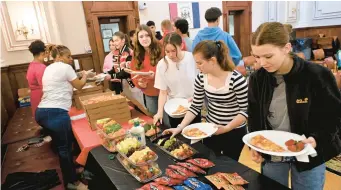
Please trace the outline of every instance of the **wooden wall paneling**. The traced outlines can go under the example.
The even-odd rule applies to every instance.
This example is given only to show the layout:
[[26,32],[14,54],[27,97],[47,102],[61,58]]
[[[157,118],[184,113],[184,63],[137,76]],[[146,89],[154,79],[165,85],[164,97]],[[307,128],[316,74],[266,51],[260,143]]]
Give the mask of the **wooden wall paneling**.
[[77,59],[79,60],[80,70],[88,70],[93,69],[95,72],[95,67],[92,54],[80,54],[78,55],[72,55],[73,59]]
[[93,25],[94,25],[93,21],[93,17],[91,13],[91,9],[94,2],[86,1],[84,1],[82,2],[86,20],[88,36],[89,38],[90,44],[92,51],[92,56],[95,70],[97,73],[101,73],[102,71],[102,65],[104,64],[99,62],[99,57],[96,43],[95,38],[95,33],[93,29]]
[[341,25],[335,25],[331,26],[313,27],[301,28],[297,28],[295,29],[296,33],[296,38],[312,37],[316,37],[320,34],[325,34],[327,37],[338,36],[338,38],[341,42]]
[[[16,110],[16,106],[14,98],[14,96],[10,81],[8,73],[9,69],[8,67],[2,67],[1,70],[1,95],[5,109],[6,109],[8,118],[11,118],[14,114]],[[1,117],[6,117],[5,113],[1,112]]]
[[90,10],[94,13],[95,12],[108,12],[125,11],[130,11],[134,10],[134,1],[120,1],[106,2],[94,1],[96,2],[91,2],[93,3]]
[[1,137],[2,135],[6,129],[6,127],[8,122],[9,116],[7,110],[5,106],[5,103],[3,99],[3,96],[1,96]]

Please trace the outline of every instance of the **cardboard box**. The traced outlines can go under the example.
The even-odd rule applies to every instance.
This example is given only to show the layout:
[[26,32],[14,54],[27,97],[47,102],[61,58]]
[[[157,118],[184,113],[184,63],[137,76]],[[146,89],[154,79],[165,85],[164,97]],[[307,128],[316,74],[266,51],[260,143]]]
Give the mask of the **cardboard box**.
[[73,106],[74,106],[78,109],[82,109],[82,107],[81,103],[79,99],[79,97],[87,95],[96,94],[103,92],[103,85],[101,85],[97,86],[94,82],[90,82],[85,85],[82,90],[75,90],[74,88],[73,95],[73,101],[72,99]]
[[30,96],[31,91],[30,90],[29,88],[21,88],[19,89],[18,90],[18,96],[19,98],[24,97]]
[[[88,120],[93,131],[94,130],[96,129],[96,121],[100,119],[107,118],[111,118],[115,120],[120,123],[126,122],[131,119],[131,113],[127,102],[125,97],[120,95],[115,95],[111,92],[104,92],[106,93],[101,93],[83,96],[79,97],[79,99],[85,111]],[[116,98],[110,100],[100,101],[95,103],[89,104],[84,104],[83,102],[87,100],[89,100],[99,96],[113,96]]]

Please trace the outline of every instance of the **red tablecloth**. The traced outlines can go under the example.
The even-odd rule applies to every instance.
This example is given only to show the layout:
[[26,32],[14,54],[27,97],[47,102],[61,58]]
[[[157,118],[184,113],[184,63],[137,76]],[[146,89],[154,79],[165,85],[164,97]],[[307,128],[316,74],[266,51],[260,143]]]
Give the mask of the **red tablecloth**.
[[[86,118],[82,118],[77,120],[72,120],[72,130],[81,150],[81,152],[78,157],[77,156],[76,162],[84,166],[86,162],[89,151],[94,148],[100,145],[101,145],[100,139],[97,134],[96,131],[92,131],[88,122]],[[131,109],[132,117],[133,118],[139,117],[140,118],[148,122],[152,122],[152,118],[143,114],[135,109]],[[75,116],[82,114],[84,114],[84,110],[77,110],[76,108],[72,107],[69,113],[70,117]],[[126,128],[130,128],[132,126],[128,125],[128,121],[125,123],[121,123],[122,127]]]

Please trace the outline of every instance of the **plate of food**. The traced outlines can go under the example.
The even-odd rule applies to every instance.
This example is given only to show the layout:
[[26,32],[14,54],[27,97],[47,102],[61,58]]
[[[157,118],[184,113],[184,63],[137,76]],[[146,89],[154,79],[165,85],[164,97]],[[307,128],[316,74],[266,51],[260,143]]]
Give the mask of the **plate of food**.
[[170,116],[174,118],[180,118],[184,117],[190,106],[190,104],[187,99],[183,98],[174,98],[167,101],[164,107],[166,113]]
[[307,153],[309,147],[302,142],[301,142],[305,138],[297,134],[292,133],[283,131],[267,130],[258,131],[247,134],[243,137],[243,142],[251,148],[259,152],[270,155],[277,156],[298,156]]
[[193,140],[198,140],[206,138],[211,136],[218,130],[215,126],[215,124],[209,123],[194,123],[196,124],[192,124],[186,127],[182,130],[182,134],[185,138]]

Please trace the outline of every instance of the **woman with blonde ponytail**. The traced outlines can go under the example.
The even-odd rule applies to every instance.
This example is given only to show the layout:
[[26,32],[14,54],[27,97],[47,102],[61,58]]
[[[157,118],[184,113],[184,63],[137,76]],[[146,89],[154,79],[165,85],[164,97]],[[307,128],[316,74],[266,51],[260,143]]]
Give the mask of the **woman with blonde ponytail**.
[[234,70],[234,64],[229,54],[228,49],[223,41],[216,41],[206,40],[197,44],[193,51],[194,58],[201,73],[197,75],[194,85],[194,90],[193,101],[189,109],[184,118],[177,128],[167,130],[163,133],[171,133],[175,135],[181,132],[183,128],[190,124],[197,115],[199,115],[203,105],[204,99],[206,97],[208,101],[208,114],[206,118],[207,122],[215,124],[218,129],[214,136],[204,139],[204,144],[213,150],[217,156],[222,154],[228,156],[237,161],[244,145],[241,138],[246,134],[247,104],[247,94],[248,88],[246,80],[239,72]]

